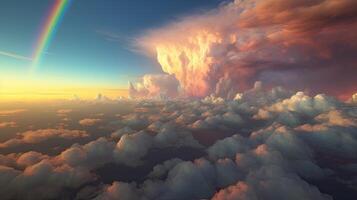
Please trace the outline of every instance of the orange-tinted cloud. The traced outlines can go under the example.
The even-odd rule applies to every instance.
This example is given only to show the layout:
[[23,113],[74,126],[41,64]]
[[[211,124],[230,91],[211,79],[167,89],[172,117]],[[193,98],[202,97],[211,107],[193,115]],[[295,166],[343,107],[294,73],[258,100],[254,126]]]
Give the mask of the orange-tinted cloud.
[[[149,32],[144,36],[138,39],[137,43],[150,54],[156,57],[164,72],[174,75],[187,95],[200,97],[216,92],[217,84],[223,80],[231,82],[230,87],[237,89],[245,89],[256,80],[261,80],[270,85],[280,84],[293,88],[306,88],[314,92],[326,92],[338,96],[342,93],[351,93],[356,90],[357,80],[354,76],[357,69],[357,62],[355,58],[355,53],[357,49],[357,2],[353,0],[305,0],[301,1],[287,0],[261,0],[241,1],[237,0],[206,13],[187,17],[161,28]],[[223,96],[228,94],[219,94]]]
[[129,88],[129,96],[133,98],[159,97],[161,96],[170,97],[176,97],[178,94],[179,84],[175,77],[171,75],[163,74],[147,74],[142,77],[141,82],[137,82],[134,86],[134,84],[130,83]]
[[84,126],[92,126],[96,124],[101,121],[101,119],[91,118],[86,118],[79,121],[80,126],[81,125]]
[[26,109],[14,109],[12,110],[0,110],[0,116],[7,116],[20,113],[27,111]]
[[0,122],[0,128],[12,127],[16,127],[16,122],[10,121],[12,122]]
[[87,137],[89,135],[84,131],[79,130],[57,129],[40,129],[38,130],[33,130],[35,131],[30,130],[22,133],[19,133],[16,138],[13,138],[2,143],[0,143],[0,148],[5,148],[12,147],[24,144],[35,144],[52,139],[56,139],[60,138],[65,139],[70,139]]

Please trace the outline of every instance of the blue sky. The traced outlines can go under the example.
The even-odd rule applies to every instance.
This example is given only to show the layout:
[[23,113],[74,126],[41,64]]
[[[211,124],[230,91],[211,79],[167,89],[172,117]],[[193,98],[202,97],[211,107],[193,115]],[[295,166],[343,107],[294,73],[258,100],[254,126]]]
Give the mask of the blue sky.
[[[38,79],[52,79],[67,82],[75,82],[82,85],[96,85],[125,88],[128,81],[133,80],[146,73],[156,73],[162,71],[156,62],[132,50],[131,41],[135,37],[145,33],[148,29],[157,28],[186,15],[216,7],[223,1],[217,0],[135,0],[74,0],[66,14],[47,52],[41,65],[36,71],[34,76]],[[5,53],[10,53],[30,58],[43,21],[53,1],[47,0],[33,0],[29,1],[19,0],[3,0],[0,7],[0,23],[2,27],[0,33],[0,72],[3,76],[18,76],[26,74],[30,61],[3,55]]]

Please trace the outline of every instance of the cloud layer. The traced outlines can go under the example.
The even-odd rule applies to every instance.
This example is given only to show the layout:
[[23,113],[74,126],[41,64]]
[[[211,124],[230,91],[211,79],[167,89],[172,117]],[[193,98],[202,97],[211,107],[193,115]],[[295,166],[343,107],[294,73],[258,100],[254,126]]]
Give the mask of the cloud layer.
[[[134,108],[129,112],[114,113],[117,117],[114,121],[108,122],[102,119],[100,133],[92,133],[80,130],[58,129],[44,129],[24,132],[0,144],[2,149],[10,148],[15,145],[30,144],[42,145],[52,139],[60,139],[82,141],[66,147],[54,154],[47,154],[45,149],[40,151],[29,150],[6,154],[0,154],[0,194],[3,199],[130,199],[243,199],[251,200],[260,199],[304,199],[319,200],[342,199],[344,192],[337,189],[325,189],[323,183],[330,181],[332,185],[343,187],[352,200],[357,194],[354,188],[357,178],[356,162],[357,148],[357,119],[356,104],[352,102],[343,102],[331,97],[320,94],[311,97],[303,92],[289,92],[280,87],[265,91],[258,82],[251,90],[233,95],[236,99],[228,100],[212,95],[200,100],[177,100],[169,101],[153,100],[106,102],[89,102],[85,105],[95,107],[106,105],[115,107],[120,106]],[[111,127],[114,123],[119,129],[108,133],[107,124]],[[53,116],[59,114],[55,109]],[[109,167],[114,167],[112,172]]]

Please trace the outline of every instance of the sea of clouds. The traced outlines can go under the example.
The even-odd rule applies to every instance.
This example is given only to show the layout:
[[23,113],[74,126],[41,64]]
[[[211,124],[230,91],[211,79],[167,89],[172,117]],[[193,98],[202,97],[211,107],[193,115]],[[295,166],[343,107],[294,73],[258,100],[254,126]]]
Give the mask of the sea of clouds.
[[[0,143],[0,150],[29,145],[30,149],[52,140],[65,141],[71,143],[57,153],[47,154],[45,150],[27,150],[0,154],[0,199],[121,199],[125,200],[146,199],[212,199],[251,200],[262,199],[266,200],[287,199],[291,200],[346,199],[353,199],[357,193],[357,100],[352,98],[347,103],[322,94],[310,96],[302,92],[290,92],[278,86],[266,91],[258,81],[253,88],[245,92],[236,94],[234,99],[228,100],[212,95],[202,99],[192,100],[185,99],[177,100],[111,100],[105,99],[86,102],[76,100],[70,103],[88,104],[93,107],[100,105],[119,106],[133,106],[132,112],[117,113],[117,119],[108,121],[103,118],[105,114],[99,114],[92,118],[78,120],[76,129],[66,126],[45,129],[29,130],[19,133]],[[108,132],[106,128],[94,135],[87,131],[88,126],[99,126],[98,122],[103,126],[117,127],[116,131]],[[65,119],[69,117],[73,109],[60,109],[53,114]]]

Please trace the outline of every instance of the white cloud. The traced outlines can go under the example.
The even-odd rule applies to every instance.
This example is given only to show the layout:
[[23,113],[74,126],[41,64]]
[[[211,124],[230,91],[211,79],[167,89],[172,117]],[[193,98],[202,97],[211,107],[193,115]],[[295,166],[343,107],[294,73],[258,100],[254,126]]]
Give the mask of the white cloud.
[[32,58],[24,56],[9,52],[1,51],[0,50],[0,55],[5,56],[16,59],[21,60],[32,61]]

